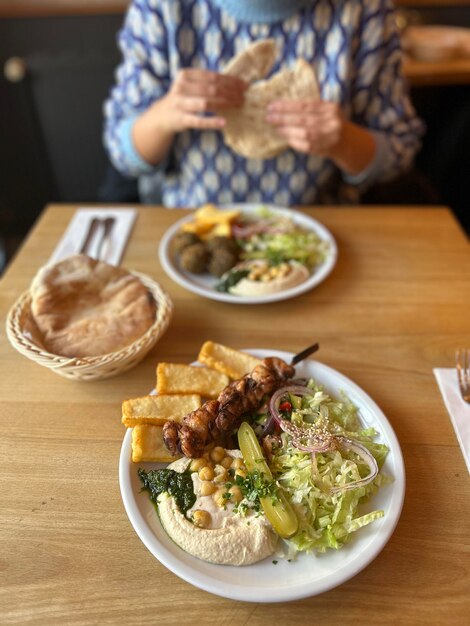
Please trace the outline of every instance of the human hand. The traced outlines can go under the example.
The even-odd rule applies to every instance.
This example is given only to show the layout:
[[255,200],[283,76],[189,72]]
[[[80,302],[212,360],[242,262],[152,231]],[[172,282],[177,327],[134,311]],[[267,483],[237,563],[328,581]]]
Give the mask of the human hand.
[[205,116],[204,113],[216,113],[224,109],[238,107],[243,104],[244,93],[249,84],[236,77],[202,69],[192,68],[185,68],[178,73],[167,94],[153,105],[161,129],[169,133],[179,132],[189,129],[221,129],[225,124],[225,119],[217,114],[213,116]]
[[278,100],[268,105],[266,120],[274,126],[279,134],[285,137],[290,147],[301,152],[327,157],[334,158],[341,142],[345,121],[344,116],[338,104],[319,100]]

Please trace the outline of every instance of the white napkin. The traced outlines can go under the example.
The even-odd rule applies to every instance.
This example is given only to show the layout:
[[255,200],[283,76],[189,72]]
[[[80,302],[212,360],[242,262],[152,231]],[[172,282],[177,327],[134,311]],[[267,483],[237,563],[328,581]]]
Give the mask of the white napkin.
[[434,373],[444,400],[445,405],[449,414],[458,440],[469,472],[470,474],[470,405],[464,401],[460,393],[456,370],[452,368],[434,368]]
[[[114,217],[115,221],[106,251],[105,262],[117,266],[120,262],[137,215],[136,209],[130,208],[81,208],[76,211],[65,232],[50,258],[50,262],[54,262],[71,255],[78,253],[86,237],[91,220],[95,217],[101,218]],[[99,241],[101,232],[97,231],[88,254],[94,258]]]

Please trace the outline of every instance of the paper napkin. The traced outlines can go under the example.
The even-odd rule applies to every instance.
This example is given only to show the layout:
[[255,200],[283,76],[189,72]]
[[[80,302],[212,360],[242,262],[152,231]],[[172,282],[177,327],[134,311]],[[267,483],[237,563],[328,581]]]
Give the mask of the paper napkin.
[[[119,266],[137,215],[136,209],[130,208],[80,208],[74,214],[63,236],[56,247],[49,261],[54,262],[71,255],[78,253],[86,237],[91,220],[95,217],[101,218],[114,217],[115,221],[107,248],[105,261],[112,265]],[[94,238],[88,255],[93,257],[99,243],[99,232]]]
[[449,414],[469,472],[470,474],[470,405],[464,401],[460,393],[456,370],[452,368],[434,368],[434,373],[444,400],[445,405]]

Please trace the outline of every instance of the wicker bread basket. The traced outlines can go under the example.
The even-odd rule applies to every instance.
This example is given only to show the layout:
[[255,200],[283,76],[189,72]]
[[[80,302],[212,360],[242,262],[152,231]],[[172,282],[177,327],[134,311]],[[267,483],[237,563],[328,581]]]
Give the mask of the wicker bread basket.
[[131,344],[115,352],[97,356],[74,358],[65,357],[53,354],[41,347],[40,340],[33,340],[34,333],[30,330],[34,328],[30,307],[31,299],[29,291],[23,293],[10,310],[6,322],[6,331],[10,342],[21,354],[41,365],[47,367],[61,376],[78,381],[88,381],[108,378],[125,372],[140,362],[165,332],[171,320],[173,305],[169,297],[158,284],[147,276],[136,272],[132,272],[144,285],[151,293],[156,303],[156,316],[155,321],[145,334]]

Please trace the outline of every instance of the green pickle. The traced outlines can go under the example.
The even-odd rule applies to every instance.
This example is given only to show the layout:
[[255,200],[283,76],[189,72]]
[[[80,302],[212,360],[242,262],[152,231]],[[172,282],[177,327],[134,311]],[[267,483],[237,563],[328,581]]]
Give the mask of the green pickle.
[[[297,532],[298,528],[298,519],[291,505],[287,499],[281,488],[277,490],[278,499],[273,502],[272,498],[266,497],[260,498],[260,502],[266,516],[269,521],[278,535],[284,538],[289,538]],[[238,431],[238,440],[240,449],[246,466],[249,471],[257,470],[269,480],[272,479],[272,475],[254,431],[247,422],[243,422]]]

